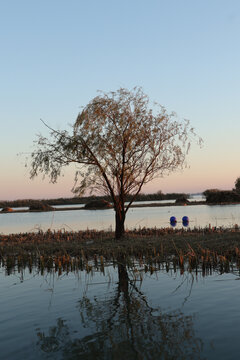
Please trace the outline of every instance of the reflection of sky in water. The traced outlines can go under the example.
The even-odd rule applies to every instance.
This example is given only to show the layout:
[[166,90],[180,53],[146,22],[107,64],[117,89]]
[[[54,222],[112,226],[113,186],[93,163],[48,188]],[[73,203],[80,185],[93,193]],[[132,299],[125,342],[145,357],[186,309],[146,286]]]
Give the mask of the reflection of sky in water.
[[50,205],[56,208],[76,208],[74,207],[78,208],[81,208],[85,206],[85,204],[71,204],[67,205]]
[[[177,219],[176,228],[182,228],[182,216],[189,216],[189,228],[197,227],[216,226],[222,226],[229,227],[235,224],[240,224],[240,205],[216,205],[212,206],[204,205],[189,205],[187,206],[177,206],[130,208],[127,214],[126,221],[126,228],[130,229],[142,227],[166,227],[170,226],[170,217],[174,215]],[[114,209],[109,209],[105,210],[81,210],[48,212],[0,214],[0,233],[8,233],[27,232],[41,229],[44,231],[48,229],[63,229],[71,231],[78,230],[94,229],[99,230],[107,230],[114,229]]]
[[[64,348],[71,352],[71,344],[76,345],[83,339],[87,339],[95,334],[95,341],[99,333],[102,339],[107,340],[109,331],[124,345],[121,340],[127,326],[126,311],[121,311],[123,303],[134,300],[134,306],[128,308],[131,312],[137,311],[138,317],[132,319],[134,325],[138,329],[132,335],[138,334],[139,329],[144,328],[144,322],[138,323],[138,318],[145,316],[149,328],[147,334],[143,334],[142,341],[154,330],[156,336],[162,331],[169,319],[178,319],[178,314],[182,314],[182,323],[176,324],[175,331],[166,334],[176,340],[179,331],[190,321],[189,336],[190,342],[196,340],[201,341],[203,346],[199,348],[200,355],[192,358],[223,359],[236,359],[238,355],[238,338],[240,318],[239,311],[239,299],[240,283],[234,274],[214,275],[202,277],[201,272],[197,276],[186,272],[182,275],[178,272],[157,272],[152,275],[142,273],[144,282],[136,282],[137,292],[129,283],[128,297],[120,293],[121,299],[118,307],[114,308],[119,288],[117,268],[107,267],[105,271],[105,275],[95,272],[91,275],[84,272],[63,274],[59,277],[55,274],[46,274],[42,276],[34,270],[31,275],[26,268],[23,274],[17,272],[9,276],[5,276],[4,270],[0,268],[0,284],[1,288],[0,307],[1,311],[0,334],[1,355],[3,359],[44,359],[47,351],[51,359],[62,359],[61,352]],[[156,319],[160,315],[161,327],[156,331],[150,327],[156,326]],[[100,324],[104,325],[105,332],[103,336],[99,331]],[[114,320],[108,332],[109,320],[112,315]],[[38,344],[42,345],[47,339],[47,346],[41,348]],[[92,348],[97,347],[97,343],[92,343]],[[186,359],[191,359],[186,352]],[[86,307],[80,307],[84,302]]]

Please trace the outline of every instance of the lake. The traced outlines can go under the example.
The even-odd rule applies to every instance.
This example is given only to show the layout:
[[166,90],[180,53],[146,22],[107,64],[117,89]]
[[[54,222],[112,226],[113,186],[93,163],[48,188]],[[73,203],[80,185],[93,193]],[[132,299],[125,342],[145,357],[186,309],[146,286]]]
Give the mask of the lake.
[[[74,210],[50,212],[8,213],[0,214],[0,234],[6,234],[24,232],[36,231],[40,229],[46,231],[47,229],[56,230],[64,229],[68,231],[73,231],[90,229],[103,230],[110,230],[114,229],[115,216],[113,208],[104,210]],[[149,227],[170,227],[169,220],[171,216],[175,216],[178,220],[176,228],[182,228],[182,216],[189,216],[189,228],[197,227],[216,226],[230,227],[240,223],[240,204],[234,205],[200,205],[174,206],[152,207],[130,208],[127,214],[126,221],[126,229]]]
[[7,275],[4,268],[0,268],[0,336],[1,358],[5,360],[60,359],[200,359],[238,359],[239,343],[240,319],[239,304],[240,284],[238,271],[221,275],[217,273],[206,276],[185,272],[160,270],[152,274],[146,273],[139,266],[137,273],[125,268],[121,269],[108,265],[103,273],[95,269],[90,273],[83,271],[58,274],[53,272],[40,274],[36,268],[30,273],[27,269]]
[[[194,271],[190,272],[163,268],[147,273],[143,264],[136,263],[134,270],[121,263],[113,265],[111,261],[103,269],[93,267],[90,272],[82,271],[69,272],[41,271],[34,267],[30,270],[27,268],[8,271],[0,264],[0,338],[1,358],[5,360],[59,359],[63,360],[92,359],[186,359],[230,360],[238,358],[239,348],[240,314],[239,310],[240,274],[237,268],[228,273]],[[114,226],[114,210],[81,210],[33,213],[0,214],[0,233],[9,233],[53,229],[79,230],[88,229],[111,230]],[[179,206],[133,208],[129,210],[126,223],[128,228],[169,226],[169,216],[177,216],[177,228],[182,226],[181,220],[184,215],[190,218],[190,227],[220,226],[228,227],[240,222],[240,205],[225,205],[219,206],[197,205]]]

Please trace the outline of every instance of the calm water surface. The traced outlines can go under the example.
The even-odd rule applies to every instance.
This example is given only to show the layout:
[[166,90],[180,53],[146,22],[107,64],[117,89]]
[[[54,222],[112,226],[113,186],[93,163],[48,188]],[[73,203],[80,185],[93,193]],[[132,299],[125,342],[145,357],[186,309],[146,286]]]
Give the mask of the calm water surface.
[[131,281],[132,275],[128,269],[129,280],[124,275],[125,269],[120,273],[118,268],[109,267],[105,269],[105,274],[96,271],[91,274],[83,272],[58,275],[46,273],[42,275],[35,270],[31,273],[27,271],[6,275],[3,267],[0,272],[0,337],[1,359],[7,360],[30,359],[187,359],[237,359],[239,352],[240,311],[239,307],[240,285],[238,274],[215,274],[204,277],[200,274],[196,275],[185,273],[159,271],[152,275],[148,274],[142,275],[142,281]]
[[[171,216],[176,216],[178,221],[177,228],[182,227],[182,216],[189,216],[189,228],[197,227],[216,226],[220,226],[229,227],[240,223],[240,204],[236,205],[199,205],[177,206],[152,207],[136,208],[131,208],[127,214],[126,223],[126,228],[130,229],[142,227],[165,227],[169,226],[169,220]],[[109,230],[114,229],[114,209],[108,209],[106,210],[81,210],[34,213],[10,213],[0,214],[0,233],[5,234],[34,231],[40,229],[44,231],[48,229],[54,229],[58,230],[63,229],[70,230],[84,230],[88,229],[105,230]]]

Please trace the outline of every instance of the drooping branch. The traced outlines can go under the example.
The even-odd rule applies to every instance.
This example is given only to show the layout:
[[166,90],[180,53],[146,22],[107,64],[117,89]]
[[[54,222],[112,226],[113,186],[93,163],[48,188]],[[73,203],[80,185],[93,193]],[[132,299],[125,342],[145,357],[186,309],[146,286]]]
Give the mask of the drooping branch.
[[[93,191],[100,191],[111,196],[120,228],[124,230],[125,215],[145,184],[156,178],[172,172],[182,167],[189,149],[190,140],[197,137],[188,120],[178,121],[174,113],[168,114],[164,108],[160,106],[156,110],[149,108],[149,99],[140,88],[134,88],[132,92],[121,88],[115,92],[102,93],[87,104],[78,116],[73,127],[73,134],[63,131],[57,131],[42,120],[43,124],[50,130],[50,136],[54,139],[52,140],[39,136],[37,146],[37,151],[33,152],[30,174],[32,178],[42,173],[50,176],[52,182],[56,182],[61,173],[62,168],[70,164],[74,164],[81,167],[76,171],[73,192],[81,194],[87,189]],[[130,203],[124,209],[124,203],[128,195],[132,195]]]

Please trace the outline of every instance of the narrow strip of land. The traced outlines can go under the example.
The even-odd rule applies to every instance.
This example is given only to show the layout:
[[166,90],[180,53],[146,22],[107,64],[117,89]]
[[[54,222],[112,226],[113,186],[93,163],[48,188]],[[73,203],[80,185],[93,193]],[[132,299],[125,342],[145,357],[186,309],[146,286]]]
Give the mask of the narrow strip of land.
[[[187,205],[185,204],[165,203],[161,203],[139,204],[136,203],[131,205],[131,208],[153,207],[158,207],[179,206],[185,206]],[[100,208],[102,209],[96,208],[86,209],[86,208],[82,206],[66,207],[60,207],[54,208],[54,206],[53,205],[53,210],[50,211],[63,211],[84,210],[89,210],[87,211],[96,210],[104,210],[113,209],[113,205],[107,208]],[[13,209],[10,211],[0,211],[0,214],[18,213],[37,212],[42,212],[47,210],[40,210],[42,209],[36,210],[22,209],[16,210],[18,209]],[[218,204],[208,204],[204,201],[200,202],[198,201],[194,201],[189,204],[186,206],[204,205],[216,205]],[[218,205],[221,205],[228,204],[229,206],[229,203],[222,203]]]

